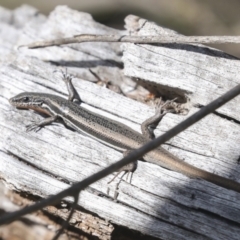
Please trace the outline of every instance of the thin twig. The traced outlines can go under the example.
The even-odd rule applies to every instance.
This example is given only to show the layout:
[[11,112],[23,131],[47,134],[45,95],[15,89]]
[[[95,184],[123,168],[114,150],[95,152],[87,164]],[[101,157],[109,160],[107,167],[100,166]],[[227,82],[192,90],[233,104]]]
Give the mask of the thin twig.
[[26,45],[22,45],[17,48],[23,47],[27,47],[32,49],[35,48],[41,48],[51,46],[56,46],[66,44],[76,43],[89,42],[120,42],[137,43],[142,44],[159,43],[168,43],[189,44],[193,43],[212,44],[222,44],[231,43],[240,44],[240,36],[180,36],[145,36],[125,35],[121,36],[117,35],[100,35],[83,34],[79,35],[75,35],[74,37],[57,39],[48,41],[42,41],[36,42]]
[[74,211],[76,208],[78,201],[79,197],[79,193],[75,194],[74,198],[74,202],[72,203],[71,210],[68,217],[64,222],[61,227],[61,228],[58,232],[54,237],[52,240],[57,240],[63,232],[65,228],[66,229],[68,227],[69,223],[70,220],[74,212]]
[[28,214],[43,208],[49,205],[53,205],[57,203],[62,199],[68,196],[74,196],[82,190],[93,183],[103,178],[126,165],[139,159],[148,152],[156,148],[176,135],[183,131],[187,128],[203,118],[210,113],[214,111],[221,106],[235,97],[240,93],[240,84],[235,87],[226,93],[210,103],[188,118],[159,137],[151,141],[150,141],[140,148],[130,152],[128,155],[119,161],[92,175],[80,182],[75,184],[59,193],[46,199],[44,199],[32,205],[17,211],[3,215],[0,219],[0,225],[6,224],[11,222],[21,217],[26,214]]

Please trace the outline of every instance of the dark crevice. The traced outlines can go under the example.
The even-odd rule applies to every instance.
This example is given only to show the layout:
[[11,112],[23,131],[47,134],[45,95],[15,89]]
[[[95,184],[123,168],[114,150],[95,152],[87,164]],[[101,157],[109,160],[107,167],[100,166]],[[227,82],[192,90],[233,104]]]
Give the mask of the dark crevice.
[[[123,226],[115,224],[113,224],[114,228],[114,229],[111,235],[111,240],[161,240],[160,238],[152,237],[154,236],[144,235],[144,234],[140,232]],[[119,237],[122,236],[123,236],[123,232],[124,233],[124,237]]]
[[87,68],[94,68],[99,66],[110,67],[117,67],[121,69],[123,69],[123,63],[115,61],[116,60],[107,59],[106,60],[102,60],[78,61],[63,61],[65,60],[57,61],[49,61],[52,65],[59,66],[70,67]]
[[164,43],[160,44],[156,43],[150,43],[149,45],[157,46],[177,50],[184,50],[190,52],[201,53],[199,54],[207,55],[211,57],[220,58],[231,60],[238,60],[240,59],[236,57],[221,51],[221,50],[216,49],[212,48],[202,45],[199,44],[195,46],[196,45],[188,44],[184,44],[168,43]]
[[180,89],[166,86],[159,83],[150,82],[150,81],[132,77],[132,81],[133,80],[139,85],[151,92],[157,98],[161,97],[164,100],[171,100],[175,98],[177,98],[176,102],[184,104],[185,103],[187,103],[188,99],[187,95],[191,94]]

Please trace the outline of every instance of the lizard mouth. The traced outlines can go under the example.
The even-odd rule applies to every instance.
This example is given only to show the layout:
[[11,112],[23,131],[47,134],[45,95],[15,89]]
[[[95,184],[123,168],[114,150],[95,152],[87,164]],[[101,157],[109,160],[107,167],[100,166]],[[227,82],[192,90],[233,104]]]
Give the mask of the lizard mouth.
[[9,103],[13,106],[14,106],[18,108],[29,108],[30,103],[25,101],[21,101],[18,99],[15,98],[17,97],[13,97],[9,99]]
[[48,115],[50,115],[49,111],[42,106],[43,102],[40,100],[36,101],[36,98],[35,100],[30,97],[26,96],[18,95],[9,99],[9,103],[13,106],[19,109],[30,109],[35,111],[38,112]]
[[19,105],[15,99],[14,97],[9,99],[9,103],[13,106],[18,106]]

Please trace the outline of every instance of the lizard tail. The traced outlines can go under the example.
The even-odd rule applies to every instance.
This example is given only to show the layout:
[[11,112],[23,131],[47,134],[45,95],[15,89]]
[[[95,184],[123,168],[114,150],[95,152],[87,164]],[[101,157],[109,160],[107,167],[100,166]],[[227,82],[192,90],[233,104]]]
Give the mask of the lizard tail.
[[187,163],[183,161],[169,152],[162,148],[158,148],[158,149],[147,154],[144,158],[147,161],[158,165],[163,167],[183,174],[193,178],[200,178],[215,184],[222,187],[236,191],[240,193],[240,183],[237,182],[206,171],[198,168]]

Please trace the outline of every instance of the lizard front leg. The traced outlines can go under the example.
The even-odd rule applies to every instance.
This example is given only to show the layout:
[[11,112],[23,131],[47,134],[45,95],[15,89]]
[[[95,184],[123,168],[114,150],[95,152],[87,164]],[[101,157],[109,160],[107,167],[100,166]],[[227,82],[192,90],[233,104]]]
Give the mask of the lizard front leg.
[[[67,73],[67,67],[65,73],[62,69],[60,70],[62,74],[62,79],[65,83],[68,91],[68,100],[72,102],[74,102],[80,104],[82,102],[80,97],[78,93],[72,83],[73,76]],[[57,71],[56,69],[55,71]]]
[[172,100],[168,100],[164,103],[162,103],[162,99],[161,98],[157,101],[155,109],[155,115],[144,121],[141,125],[141,129],[142,133],[146,138],[147,139],[154,139],[155,137],[153,131],[158,123],[163,117],[165,115],[168,113],[180,112],[179,111],[179,107],[174,105],[174,100],[175,102],[176,98]]
[[33,122],[33,123],[26,126],[26,130],[27,132],[32,131],[38,132],[36,131],[38,131],[46,125],[48,125],[54,122],[55,120],[56,122],[57,116],[57,115],[53,116],[52,116],[42,120],[38,122]]

